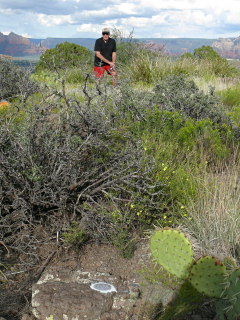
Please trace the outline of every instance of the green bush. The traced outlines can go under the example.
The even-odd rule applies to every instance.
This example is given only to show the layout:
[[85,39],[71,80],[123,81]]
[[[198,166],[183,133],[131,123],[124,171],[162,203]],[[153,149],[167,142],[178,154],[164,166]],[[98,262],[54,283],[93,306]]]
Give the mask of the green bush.
[[194,57],[198,58],[199,59],[203,59],[212,60],[220,60],[221,58],[219,54],[210,46],[203,46],[199,48],[196,48],[194,51]]
[[68,68],[77,67],[83,70],[83,66],[92,59],[92,55],[91,51],[82,46],[67,42],[58,44],[55,48],[47,50],[43,55],[41,55],[40,59],[36,67],[36,71],[38,72],[48,69],[46,70],[56,71],[65,70]]
[[235,136],[239,138],[240,136],[240,89],[239,85],[232,87],[222,91],[218,93],[222,100],[224,105],[226,106],[228,110],[227,112],[227,116],[231,119],[233,128],[234,130]]
[[194,50],[194,57],[199,60],[202,60],[207,61],[211,63],[212,71],[215,75],[222,76],[231,76],[237,73],[237,69],[232,66],[227,60],[227,59],[221,57],[212,47],[208,46],[203,46],[200,48],[198,48]]

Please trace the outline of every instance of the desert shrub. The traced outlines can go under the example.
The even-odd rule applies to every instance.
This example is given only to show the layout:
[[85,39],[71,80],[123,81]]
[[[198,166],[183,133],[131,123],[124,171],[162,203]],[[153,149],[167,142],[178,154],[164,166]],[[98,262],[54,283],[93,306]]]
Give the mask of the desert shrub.
[[174,75],[170,75],[165,78],[155,86],[155,94],[153,100],[162,110],[179,111],[187,117],[192,117],[193,119],[200,120],[205,118],[209,118],[214,122],[219,123],[223,122],[225,118],[222,106],[217,96],[215,95],[213,90],[210,90],[209,94],[204,94],[196,85],[193,80],[190,79],[183,75],[176,76]]
[[31,76],[32,68],[24,69],[15,65],[13,62],[6,59],[0,59],[0,100],[5,99],[10,99],[14,98],[19,97],[23,100],[26,100],[28,96],[35,92],[38,89],[34,81],[31,80]]
[[36,71],[39,72],[43,70],[49,70],[54,71],[65,70],[68,68],[77,67],[82,71],[86,62],[92,60],[92,55],[91,51],[82,46],[67,42],[63,43],[59,44],[55,48],[49,49],[41,56],[39,61],[36,67]]
[[[159,197],[161,190],[159,184],[154,185],[149,177],[152,165],[150,161],[146,167],[143,158],[143,150],[134,136],[127,132],[124,126],[120,127],[127,112],[119,102],[117,95],[111,90],[98,95],[92,85],[86,84],[80,97],[66,92],[64,84],[61,92],[59,88],[47,86],[42,88],[41,94],[32,96],[21,108],[25,110],[25,115],[20,125],[13,128],[10,122],[3,122],[0,128],[0,158],[1,164],[0,173],[1,195],[1,222],[9,227],[0,230],[0,237],[5,239],[6,247],[15,252],[33,252],[29,257],[31,266],[38,262],[38,255],[34,253],[35,249],[31,242],[21,240],[16,247],[13,243],[18,237],[19,227],[18,223],[19,219],[24,221],[24,231],[40,223],[46,228],[50,227],[48,232],[53,235],[66,229],[63,225],[70,225],[66,221],[71,215],[77,222],[90,211],[94,213],[94,207],[102,212],[107,202],[112,203],[121,210],[135,197],[136,201],[143,198],[142,203],[150,207],[149,212],[158,210]],[[94,232],[90,232],[91,236],[102,239],[104,233],[109,240],[108,226],[102,231],[102,224],[95,223],[96,216],[87,215],[91,218],[87,232],[93,228]],[[127,232],[142,225],[136,214],[133,220],[129,219],[132,223]],[[113,229],[117,225],[112,221]],[[103,220],[107,219],[103,213]]]

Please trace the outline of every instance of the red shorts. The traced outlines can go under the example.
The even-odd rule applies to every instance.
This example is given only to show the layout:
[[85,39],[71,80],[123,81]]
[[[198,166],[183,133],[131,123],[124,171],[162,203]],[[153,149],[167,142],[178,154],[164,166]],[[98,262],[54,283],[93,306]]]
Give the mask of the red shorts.
[[110,69],[110,65],[104,65],[106,66],[98,67],[94,66],[94,74],[96,78],[100,78],[103,77],[105,70],[110,76],[111,74]]

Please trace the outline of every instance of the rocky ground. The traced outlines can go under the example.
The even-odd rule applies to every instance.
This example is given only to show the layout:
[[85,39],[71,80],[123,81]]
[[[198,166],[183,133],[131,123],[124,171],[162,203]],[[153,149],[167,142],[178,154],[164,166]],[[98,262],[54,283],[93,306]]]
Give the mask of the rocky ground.
[[[164,306],[172,299],[177,285],[176,281],[169,279],[167,275],[161,272],[158,273],[159,267],[156,268],[150,258],[149,245],[149,241],[145,240],[140,242],[132,258],[128,259],[123,258],[120,253],[115,247],[104,244],[89,243],[78,253],[72,250],[67,250],[57,252],[46,268],[37,282],[32,285],[32,304],[29,309],[24,311],[20,320],[81,320],[85,319],[92,320],[148,320],[152,319],[157,306],[160,301]],[[191,312],[182,319],[187,320],[207,320],[214,319],[214,315],[208,305],[195,312]],[[92,289],[90,285],[102,282],[114,286],[116,291],[108,293],[103,293]]]

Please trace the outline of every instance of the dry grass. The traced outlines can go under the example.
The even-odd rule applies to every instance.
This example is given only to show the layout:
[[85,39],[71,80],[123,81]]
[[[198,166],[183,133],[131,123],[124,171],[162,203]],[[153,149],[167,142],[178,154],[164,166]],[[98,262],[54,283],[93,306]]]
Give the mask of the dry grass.
[[208,79],[201,77],[194,77],[193,79],[197,86],[205,93],[209,93],[209,91],[210,87],[214,87],[215,91],[222,91],[231,88],[235,86],[239,83],[240,80],[237,78],[223,78],[212,75],[211,77],[208,77]]
[[188,208],[188,218],[186,222],[187,227],[191,234],[196,238],[198,243],[200,246],[201,254],[207,254],[215,256],[221,259],[228,256],[235,258],[239,264],[240,254],[240,166],[239,163],[227,167],[219,173],[206,174],[204,178],[202,178],[198,194],[198,199],[195,203],[191,203]]

